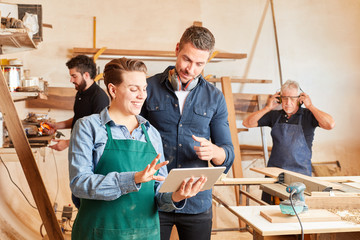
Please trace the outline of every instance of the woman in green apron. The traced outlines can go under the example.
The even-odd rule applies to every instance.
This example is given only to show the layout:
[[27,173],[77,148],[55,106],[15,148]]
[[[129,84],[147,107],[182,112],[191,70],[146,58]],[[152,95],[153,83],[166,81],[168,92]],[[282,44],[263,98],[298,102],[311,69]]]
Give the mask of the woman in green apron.
[[168,162],[164,161],[161,137],[155,128],[145,119],[139,115],[142,106],[147,96],[146,89],[146,65],[141,61],[122,58],[112,60],[104,68],[104,80],[111,99],[111,104],[101,112],[78,120],[73,128],[69,150],[69,163],[70,185],[72,191],[75,196],[81,199],[80,207],[72,229],[72,239],[102,239],[160,239],[159,222],[157,208],[167,211],[183,208],[186,203],[185,199],[194,195],[201,189],[206,180],[184,182],[177,192],[171,193],[158,193],[161,183],[168,174],[165,166]]

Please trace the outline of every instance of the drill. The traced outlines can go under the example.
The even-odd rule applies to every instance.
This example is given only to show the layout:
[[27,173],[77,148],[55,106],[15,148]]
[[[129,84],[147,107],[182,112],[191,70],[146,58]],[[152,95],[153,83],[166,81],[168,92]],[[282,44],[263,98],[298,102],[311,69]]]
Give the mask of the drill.
[[285,214],[295,215],[294,209],[297,213],[305,212],[309,209],[305,203],[304,191],[306,188],[305,184],[304,184],[300,182],[294,182],[289,185],[286,189],[287,192],[290,193],[289,198],[288,200],[285,200],[280,203],[280,208],[282,213]]

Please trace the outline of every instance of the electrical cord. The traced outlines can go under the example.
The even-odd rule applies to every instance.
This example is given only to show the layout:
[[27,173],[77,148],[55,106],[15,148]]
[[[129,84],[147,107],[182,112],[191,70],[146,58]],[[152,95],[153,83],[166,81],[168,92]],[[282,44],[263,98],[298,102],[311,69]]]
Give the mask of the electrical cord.
[[[21,193],[24,197],[28,203],[32,208],[37,209],[37,207],[36,207],[31,203],[30,202],[24,193],[20,188],[13,180],[12,178],[9,170],[2,158],[0,155],[0,159],[6,170],[11,181]],[[59,178],[58,169],[54,152],[54,150],[52,150],[52,153],[54,161],[56,172],[56,177],[57,185],[56,194],[55,196],[54,203],[56,203],[57,197],[58,199],[59,187]],[[44,236],[42,230],[44,226],[43,222],[40,227],[40,233],[43,238]],[[57,203],[55,208],[54,206],[54,209],[55,213],[58,212],[63,212],[61,211],[57,211]],[[55,206],[55,204],[53,205]]]
[[295,212],[295,214],[299,222],[301,229],[301,239],[304,240],[304,233],[302,224],[300,219],[294,207],[292,199],[293,194],[296,193],[296,189],[294,189],[290,194],[290,195],[289,199],[294,212]]
[[[31,207],[37,210],[37,207],[36,207],[31,203],[30,202],[24,193],[20,188],[13,180],[12,178],[9,170],[5,163],[1,157],[0,155],[0,159],[6,170],[11,181],[21,193],[24,197],[28,203]],[[42,237],[43,239],[44,235],[43,233],[42,230],[44,226],[43,222],[40,226],[40,234]]]
[[40,234],[43,239],[44,237],[44,235],[42,231],[44,225],[43,222],[40,226]]
[[[69,218],[68,223],[68,224],[72,230],[73,227],[72,223],[70,222],[72,222]],[[71,231],[70,229],[69,231]]]
[[[11,174],[7,166],[1,157],[0,155],[0,159],[6,170],[11,181],[15,186],[21,193],[25,199],[32,208],[37,209],[37,207],[32,204],[21,189],[14,181],[12,178]],[[54,150],[52,150],[52,153],[54,161],[56,171],[57,181],[57,186],[56,193],[54,201],[55,204],[57,199],[59,191],[59,178],[58,169],[54,152]],[[43,222],[40,226],[40,234],[43,238],[44,237],[43,230],[44,225]],[[70,227],[71,229],[72,227],[71,221],[70,219],[66,221]],[[57,212],[61,212],[63,211],[58,211],[56,206],[54,209],[55,213]],[[72,230],[62,229],[65,231],[70,231]],[[73,212],[76,212],[78,210],[73,210]],[[54,203],[54,207],[55,205]],[[56,205],[57,207],[57,203]]]
[[11,181],[21,193],[24,197],[28,203],[32,208],[36,209],[38,208],[31,203],[30,202],[24,193],[20,188],[13,180],[12,178],[9,170],[5,163],[1,157],[0,155],[0,159],[6,170]]

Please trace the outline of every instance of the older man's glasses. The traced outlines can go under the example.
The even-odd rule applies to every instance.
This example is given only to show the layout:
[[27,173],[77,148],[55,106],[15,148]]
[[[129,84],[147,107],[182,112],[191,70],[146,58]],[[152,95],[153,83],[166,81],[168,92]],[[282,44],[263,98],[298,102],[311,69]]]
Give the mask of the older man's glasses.
[[299,95],[297,96],[280,96],[281,100],[283,101],[292,100],[290,101],[295,101],[301,96]]

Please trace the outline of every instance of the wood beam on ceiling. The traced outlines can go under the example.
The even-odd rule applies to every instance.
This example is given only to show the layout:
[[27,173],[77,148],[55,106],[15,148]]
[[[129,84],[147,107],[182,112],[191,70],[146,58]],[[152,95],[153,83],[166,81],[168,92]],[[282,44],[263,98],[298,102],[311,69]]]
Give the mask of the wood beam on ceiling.
[[[158,60],[169,60],[175,60],[176,56],[174,51],[147,50],[136,50],[114,49],[106,49],[99,58],[104,58],[127,57],[127,56],[134,57],[139,57],[139,59]],[[246,58],[248,54],[238,53],[231,53],[219,52],[216,57],[211,60],[213,62],[225,60],[234,60]],[[94,55],[101,49],[97,48],[73,48],[73,56],[80,55]]]
[[[257,79],[253,79],[237,78],[235,77],[234,79],[232,76],[231,81],[233,83],[272,83],[272,80]],[[210,78],[206,80],[209,82],[221,82],[221,78]]]

